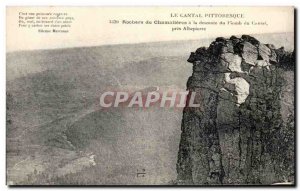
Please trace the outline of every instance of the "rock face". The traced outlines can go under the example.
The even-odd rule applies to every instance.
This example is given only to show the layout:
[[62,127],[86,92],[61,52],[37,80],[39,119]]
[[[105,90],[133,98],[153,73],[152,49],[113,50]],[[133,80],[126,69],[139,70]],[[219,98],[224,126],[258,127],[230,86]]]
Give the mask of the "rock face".
[[197,94],[195,101],[202,106],[195,108],[186,107],[183,112],[181,139],[179,149],[177,167],[178,178],[176,183],[181,184],[270,184],[281,182],[294,182],[294,70],[295,58],[294,53],[287,52],[282,48],[276,49],[273,45],[263,44],[251,36],[244,35],[240,38],[233,36],[229,39],[219,37],[207,48],[202,47],[193,52],[188,60],[193,66],[193,75],[188,79],[187,86],[188,90]]

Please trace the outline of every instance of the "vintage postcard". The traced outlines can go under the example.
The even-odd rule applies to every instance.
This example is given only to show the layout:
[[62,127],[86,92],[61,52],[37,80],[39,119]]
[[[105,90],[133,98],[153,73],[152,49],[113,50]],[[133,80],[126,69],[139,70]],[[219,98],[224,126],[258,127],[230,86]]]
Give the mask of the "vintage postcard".
[[109,185],[226,186],[240,185],[247,186],[295,186],[295,60],[294,7],[61,7],[57,6],[27,7],[7,6],[6,13],[6,165],[7,185],[13,186],[18,185],[91,185],[105,186]]

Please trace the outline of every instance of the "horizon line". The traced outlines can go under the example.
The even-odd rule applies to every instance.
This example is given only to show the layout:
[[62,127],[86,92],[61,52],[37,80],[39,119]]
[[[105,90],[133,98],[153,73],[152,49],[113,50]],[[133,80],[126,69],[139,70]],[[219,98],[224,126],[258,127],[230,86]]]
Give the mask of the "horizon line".
[[[221,36],[218,36],[214,37],[206,37],[195,39],[186,39],[172,40],[154,41],[137,42],[131,43],[116,43],[106,44],[92,45],[67,47],[53,48],[43,48],[33,49],[21,50],[17,50],[7,51],[7,46],[6,49],[6,54],[10,54],[17,53],[25,52],[42,51],[47,51],[62,50],[71,49],[90,48],[100,47],[111,46],[115,46],[120,45],[118,46],[127,45],[136,45],[158,43],[176,42],[187,41],[194,41],[208,39],[214,39],[219,37]],[[278,35],[288,33],[292,33],[294,36],[294,32],[275,32],[277,33],[273,33],[247,34],[248,35],[266,35],[273,34]],[[236,35],[225,35],[221,37],[229,38],[231,36],[241,36],[246,34],[238,34]]]

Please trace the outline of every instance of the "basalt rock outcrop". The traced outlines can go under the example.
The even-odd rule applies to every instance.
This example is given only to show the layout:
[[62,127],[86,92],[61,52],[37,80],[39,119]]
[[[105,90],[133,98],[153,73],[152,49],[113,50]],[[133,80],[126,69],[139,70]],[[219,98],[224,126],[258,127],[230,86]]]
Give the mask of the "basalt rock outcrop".
[[271,184],[285,182],[294,182],[294,75],[295,53],[286,51],[282,48],[276,49],[272,44],[263,44],[253,37],[244,35],[240,38],[233,36],[228,39],[224,38],[218,38],[207,48],[203,47],[190,54],[188,61],[193,64],[193,73],[187,83],[187,89],[192,92],[196,92],[195,102],[200,104],[200,107],[194,108],[186,107],[183,112],[182,131],[177,162],[178,184],[195,184],[199,185],[210,184],[214,185],[223,184]]

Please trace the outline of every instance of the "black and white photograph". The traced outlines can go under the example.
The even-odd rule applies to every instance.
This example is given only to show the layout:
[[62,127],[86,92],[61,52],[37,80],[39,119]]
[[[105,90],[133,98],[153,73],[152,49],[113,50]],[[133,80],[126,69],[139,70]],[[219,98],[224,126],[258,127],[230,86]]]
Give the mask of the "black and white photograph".
[[12,6],[6,6],[5,85],[5,129],[5,183],[8,187],[97,186],[121,186],[212,187],[235,186],[254,187],[258,186],[295,188],[297,182],[296,121],[296,26],[297,8],[293,6],[35,6]]

